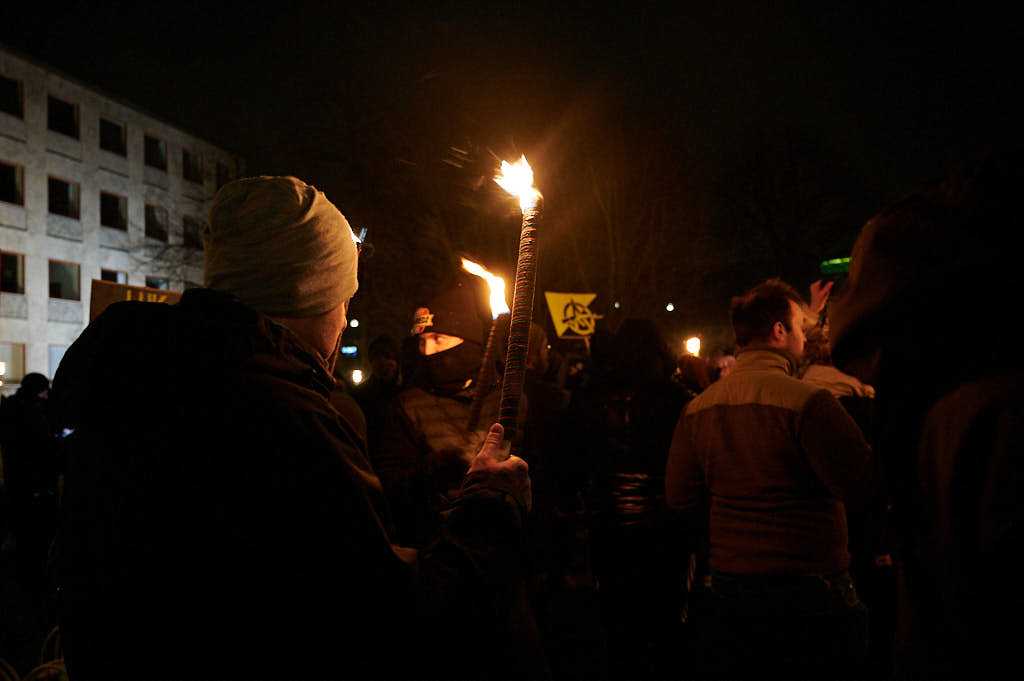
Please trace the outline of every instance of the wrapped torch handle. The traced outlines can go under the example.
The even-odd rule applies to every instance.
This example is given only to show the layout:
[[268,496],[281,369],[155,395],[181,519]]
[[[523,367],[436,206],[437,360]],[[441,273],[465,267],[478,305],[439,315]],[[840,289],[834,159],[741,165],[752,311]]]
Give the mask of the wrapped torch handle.
[[524,211],[517,264],[508,344],[499,410],[499,421],[504,428],[505,440],[512,442],[516,434],[519,406],[525,380],[526,360],[529,338],[529,330],[532,316],[537,265],[537,251],[536,234],[541,214],[542,203],[539,199],[535,206]]
[[468,431],[477,430],[482,410],[483,399],[489,391],[494,372],[494,359],[496,340],[496,332],[500,324],[507,320],[508,315],[503,314],[493,321],[490,329],[480,370],[478,375],[476,387],[470,409],[470,415],[468,423]]

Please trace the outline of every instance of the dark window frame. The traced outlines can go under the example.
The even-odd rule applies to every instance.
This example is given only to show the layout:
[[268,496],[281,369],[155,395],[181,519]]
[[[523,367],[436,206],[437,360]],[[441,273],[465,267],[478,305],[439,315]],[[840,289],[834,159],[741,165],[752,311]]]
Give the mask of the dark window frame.
[[[183,245],[187,248],[192,248],[198,250],[204,250],[202,238],[202,233],[204,225],[203,221],[186,215],[182,219],[182,223]],[[190,223],[195,225],[195,229],[190,231],[189,227]]]
[[0,160],[0,166],[5,166],[14,170],[15,183],[16,201],[10,201],[0,193],[0,202],[2,202],[24,207],[24,167],[20,164]]
[[0,111],[19,119],[24,120],[24,81],[0,74],[0,86],[6,88],[9,84],[13,84],[14,97],[18,103],[12,110],[2,105],[6,103],[6,97],[1,95],[7,94],[0,88]]
[[[100,280],[118,284],[127,285],[128,279],[128,274],[126,271],[114,270],[105,268],[101,268],[100,273]],[[111,273],[115,275],[115,279],[111,279],[104,275]],[[119,281],[117,275],[124,275],[124,282]]]
[[[129,226],[128,211],[128,197],[114,192],[100,190],[100,224],[104,227],[121,231],[127,231]],[[112,225],[106,218],[110,215],[109,208],[110,204],[108,199],[116,199],[118,208],[117,213],[118,217]]]
[[[168,153],[167,142],[162,138],[146,133],[144,136],[144,165],[167,173],[168,168]],[[160,154],[160,158],[156,158],[150,155],[153,148],[149,142],[155,142]]]
[[[0,250],[0,292],[24,295],[25,291],[25,255],[17,252]],[[4,274],[3,257],[7,257],[14,256],[18,262],[18,272],[20,273],[19,282],[15,288],[15,290],[4,288]]]
[[[168,277],[163,277],[152,275],[146,275],[144,284],[148,288],[170,291],[171,289],[171,279]],[[164,282],[164,286],[150,284],[151,281],[159,281]]]
[[13,373],[11,365],[7,367],[7,371],[2,378],[7,382],[14,383],[19,383],[23,379],[27,372],[27,365],[26,367],[27,358],[28,344],[14,341],[6,341],[0,340],[0,345],[6,345],[12,347],[12,357],[14,352],[20,350],[20,359],[12,364],[20,364],[22,371],[20,376]]
[[182,177],[187,181],[197,184],[203,184],[204,180],[203,175],[203,158],[201,154],[194,152],[187,148],[182,148]]
[[[80,112],[78,103],[64,100],[52,94],[48,94],[47,103],[47,130],[55,132],[76,140],[80,140],[81,127]],[[61,119],[57,117],[60,112],[55,110],[53,106],[54,102],[69,107],[71,114],[71,127],[65,129],[61,129],[62,125]]]
[[[169,242],[169,211],[164,207],[157,204],[146,203],[145,206],[145,224],[144,229],[146,237],[155,239],[164,243]],[[161,230],[151,229],[155,225],[151,223],[151,215],[154,217],[153,223],[159,224]],[[162,221],[157,219],[160,213],[163,217]]]
[[[74,301],[81,302],[81,263],[56,259],[48,259],[48,293],[50,299]],[[66,265],[72,265],[76,268],[78,273],[77,292],[77,297],[73,298],[53,295],[53,283],[51,267],[55,263]]]
[[[81,220],[81,190],[80,183],[72,181],[62,177],[53,175],[48,175],[48,184],[47,205],[48,213],[65,217],[69,219]],[[75,188],[76,202],[74,215],[67,214],[54,211],[51,200],[51,195],[50,182],[54,180],[61,182]]]
[[[100,149],[119,156],[127,158],[127,126],[102,116],[99,119],[99,145]],[[106,143],[112,139],[111,135],[116,135],[116,140],[109,144]],[[112,128],[116,128],[118,132],[114,133]]]

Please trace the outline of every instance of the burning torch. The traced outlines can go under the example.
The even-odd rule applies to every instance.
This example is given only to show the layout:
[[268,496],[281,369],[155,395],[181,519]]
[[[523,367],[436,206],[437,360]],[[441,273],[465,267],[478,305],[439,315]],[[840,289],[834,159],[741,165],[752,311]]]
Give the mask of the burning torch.
[[486,344],[482,363],[476,383],[476,387],[471,405],[468,426],[469,431],[476,430],[480,418],[483,398],[489,390],[493,372],[495,339],[500,317],[509,314],[510,310],[505,298],[505,283],[502,278],[492,274],[480,265],[462,257],[462,267],[467,271],[485,280],[489,290],[489,301],[492,317],[492,322]]
[[537,264],[536,232],[542,216],[542,195],[533,185],[533,172],[524,155],[514,165],[502,160],[500,173],[494,181],[510,194],[518,198],[522,214],[522,223],[516,271],[511,320],[499,411],[499,420],[504,429],[505,439],[511,443],[516,433],[518,411],[525,378],[525,367],[529,338],[529,329],[532,315]]

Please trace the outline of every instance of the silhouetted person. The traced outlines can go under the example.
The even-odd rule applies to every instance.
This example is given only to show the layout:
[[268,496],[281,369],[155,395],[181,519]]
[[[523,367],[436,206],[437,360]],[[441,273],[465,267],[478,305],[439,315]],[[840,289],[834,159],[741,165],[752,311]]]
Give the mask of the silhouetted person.
[[348,304],[357,287],[357,251],[348,222],[322,193],[295,178],[261,176],[228,183],[215,195],[205,236],[205,287],[187,290],[178,305],[126,302],[110,305],[67,351],[55,381],[53,399],[63,422],[74,430],[64,493],[60,556],[61,630],[65,656],[72,679],[159,678],[391,678],[494,677],[503,674],[475,642],[505,623],[509,592],[517,587],[520,532],[530,490],[524,461],[497,459],[502,429],[496,425],[469,470],[439,542],[418,551],[393,544],[387,506],[359,436],[328,402]]
[[[433,542],[442,528],[440,521],[460,501],[460,482],[486,434],[485,426],[497,420],[500,392],[492,389],[483,396],[480,419],[474,430],[469,428],[469,417],[484,354],[484,337],[491,321],[480,279],[458,271],[454,282],[413,313],[410,335],[418,341],[413,383],[404,386],[389,408],[383,432],[370,455],[395,514],[396,531],[409,545],[420,546]],[[530,611],[525,608],[525,590],[518,593],[517,607],[510,612],[509,628],[494,634],[506,644],[490,652],[491,662],[509,678],[528,678],[548,675]]]
[[419,545],[431,541],[437,530],[437,520],[485,434],[487,425],[497,419],[498,393],[494,390],[487,396],[477,428],[469,430],[469,414],[483,355],[483,337],[487,320],[482,289],[478,288],[477,278],[459,274],[453,285],[440,292],[427,305],[414,310],[410,336],[416,340],[417,354],[411,359],[413,382],[404,386],[388,406],[382,430],[370,453],[395,514],[398,536],[409,545]]
[[678,358],[677,363],[678,369],[677,380],[691,395],[696,396],[705,390],[716,378],[709,363],[706,359],[686,353]]
[[1024,368],[1015,318],[1019,317],[1019,258],[1023,248],[1020,192],[1024,182],[1024,155],[1017,153],[994,157],[887,208],[868,222],[854,245],[847,291],[831,310],[832,353],[837,365],[876,387],[878,453],[884,463],[903,554],[897,566],[902,577],[896,658],[896,678],[1018,678],[1020,673],[1017,621],[1024,601],[1016,588],[1024,555]]
[[591,383],[586,390],[587,411],[576,415],[573,431],[578,445],[590,462],[592,479],[589,497],[592,511],[594,570],[598,580],[603,623],[607,632],[610,679],[664,678],[673,671],[668,658],[678,649],[680,636],[679,623],[689,546],[665,505],[664,473],[673,431],[689,394],[671,378],[676,364],[654,321],[627,318],[616,333],[613,364],[603,380]]
[[58,467],[58,454],[57,443],[52,433],[48,411],[49,380],[41,374],[29,373],[24,376],[16,394],[0,402],[0,448],[3,454],[4,476],[11,512],[11,528],[15,539],[18,576],[24,585],[34,591],[40,591],[45,584],[45,564],[56,526]]

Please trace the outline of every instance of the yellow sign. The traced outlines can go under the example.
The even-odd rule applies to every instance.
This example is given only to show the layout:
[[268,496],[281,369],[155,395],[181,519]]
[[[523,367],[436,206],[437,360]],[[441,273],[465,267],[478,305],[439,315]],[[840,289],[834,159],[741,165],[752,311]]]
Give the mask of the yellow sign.
[[589,305],[596,297],[596,293],[570,293],[544,292],[555,329],[559,337],[563,337],[567,335],[588,336],[593,334],[596,326],[596,321],[604,317],[595,314],[589,309]]
[[121,284],[100,280],[92,280],[90,315],[90,321],[96,318],[111,304],[124,300],[173,304],[179,301],[182,293],[173,291]]

